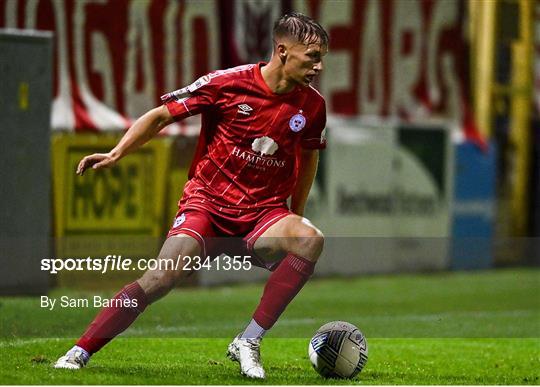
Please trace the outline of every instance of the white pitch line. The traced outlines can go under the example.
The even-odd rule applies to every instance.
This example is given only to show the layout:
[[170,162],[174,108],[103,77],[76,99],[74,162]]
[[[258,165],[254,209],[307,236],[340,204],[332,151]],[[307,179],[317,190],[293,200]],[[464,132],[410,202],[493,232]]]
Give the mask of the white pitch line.
[[[540,312],[531,310],[516,310],[508,311],[471,311],[447,312],[428,314],[417,314],[395,315],[390,314],[380,315],[343,315],[342,319],[358,321],[387,320],[390,318],[398,320],[421,321],[438,321],[445,318],[450,318],[458,316],[465,317],[477,317],[488,318],[497,316],[500,317],[520,317],[535,316],[540,314]],[[127,337],[136,337],[158,333],[184,333],[220,329],[239,329],[243,326],[242,323],[217,323],[213,324],[204,324],[203,328],[194,325],[184,326],[180,325],[176,326],[158,326],[150,328],[138,328],[128,329],[127,333]],[[70,338],[56,338],[40,338],[18,339],[10,341],[0,341],[0,348],[14,347],[18,347],[51,341],[58,341]],[[279,326],[303,326],[327,322],[327,318],[290,318],[277,321]]]
[[[344,320],[364,321],[396,319],[415,321],[438,321],[445,318],[455,317],[457,315],[463,317],[518,317],[533,316],[539,312],[528,310],[515,310],[511,311],[475,311],[449,312],[429,314],[388,315],[346,315],[342,317]],[[205,324],[203,328],[199,326],[160,326],[153,328],[137,328],[129,330],[128,333],[136,335],[142,335],[155,333],[156,331],[162,333],[172,333],[193,332],[211,330],[215,330],[216,328],[227,329],[241,328],[243,324],[221,323]],[[277,321],[278,326],[301,326],[327,322],[328,319],[322,318],[290,318]]]

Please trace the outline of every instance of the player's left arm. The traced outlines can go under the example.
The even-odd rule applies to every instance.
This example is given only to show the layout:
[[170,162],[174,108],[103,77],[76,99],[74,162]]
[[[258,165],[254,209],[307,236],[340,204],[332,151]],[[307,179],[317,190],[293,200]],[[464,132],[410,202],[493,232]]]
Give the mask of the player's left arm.
[[326,109],[324,99],[321,98],[319,106],[311,125],[304,130],[300,146],[301,152],[297,160],[298,164],[298,172],[296,184],[291,197],[291,211],[296,214],[303,216],[309,193],[317,172],[319,157],[319,150],[326,148],[326,140],[323,132],[326,125]]
[[319,149],[302,149],[299,159],[298,174],[296,185],[291,197],[291,211],[296,214],[303,216],[305,207],[310,190],[317,171],[319,156]]

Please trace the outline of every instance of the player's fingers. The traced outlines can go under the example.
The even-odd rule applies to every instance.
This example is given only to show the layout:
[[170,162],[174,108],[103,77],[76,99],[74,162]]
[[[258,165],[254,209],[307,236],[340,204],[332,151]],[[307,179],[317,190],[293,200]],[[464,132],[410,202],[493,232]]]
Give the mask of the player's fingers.
[[103,159],[103,160],[92,165],[93,170],[94,169],[97,169],[111,166],[113,164],[111,160],[107,158],[108,159]]
[[82,175],[86,169],[87,167],[87,162],[88,156],[87,156],[82,159],[81,160],[78,165],[76,171],[77,174]]
[[103,155],[99,154],[94,154],[85,157],[81,160],[77,168],[77,173],[81,175],[85,172],[84,171],[101,160],[102,158],[103,160]]

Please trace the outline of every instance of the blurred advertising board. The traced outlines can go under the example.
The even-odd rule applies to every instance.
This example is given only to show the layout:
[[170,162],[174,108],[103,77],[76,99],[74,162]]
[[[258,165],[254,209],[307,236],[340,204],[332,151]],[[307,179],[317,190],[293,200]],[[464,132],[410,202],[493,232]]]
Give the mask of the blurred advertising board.
[[469,269],[480,269],[492,267],[493,257],[495,213],[496,155],[495,145],[491,142],[488,149],[485,153],[472,143],[462,143],[456,145],[456,159],[455,196],[452,209],[452,235],[451,264],[452,268],[460,270]]
[[449,203],[452,196],[452,148],[449,137],[450,129],[444,124],[401,125],[388,121],[373,123],[363,120],[331,120],[329,124],[329,145],[324,158],[324,181],[317,180],[314,191],[315,201],[324,201],[325,205],[315,204],[313,217],[321,218],[333,235],[338,236],[386,237],[447,237],[449,233]]
[[404,126],[391,121],[370,123],[364,120],[334,120],[329,123],[329,144],[324,164],[325,182],[318,181],[313,200],[319,202],[307,216],[324,231],[328,241],[324,253],[330,266],[327,270],[344,275],[365,272],[383,272],[443,269],[447,266],[448,254],[448,238],[450,234],[450,204],[452,197],[453,160],[449,125],[442,123],[435,123]]

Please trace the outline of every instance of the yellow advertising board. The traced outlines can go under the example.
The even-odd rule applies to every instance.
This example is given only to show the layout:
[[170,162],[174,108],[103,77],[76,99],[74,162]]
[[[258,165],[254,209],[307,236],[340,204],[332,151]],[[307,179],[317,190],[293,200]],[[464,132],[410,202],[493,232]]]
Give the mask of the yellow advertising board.
[[159,237],[163,232],[163,220],[166,213],[165,200],[168,178],[169,165],[172,141],[166,138],[155,139],[136,152],[125,157],[112,168],[97,170],[88,170],[82,177],[75,174],[77,164],[87,154],[107,152],[115,146],[120,137],[116,135],[82,135],[60,134],[53,137],[53,178],[55,225],[55,236],[60,237],[71,235],[127,234]]

